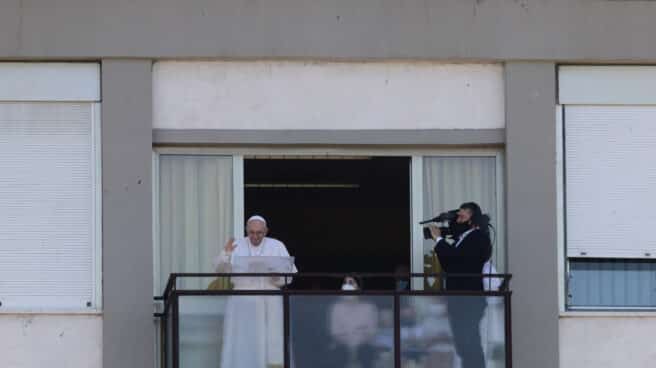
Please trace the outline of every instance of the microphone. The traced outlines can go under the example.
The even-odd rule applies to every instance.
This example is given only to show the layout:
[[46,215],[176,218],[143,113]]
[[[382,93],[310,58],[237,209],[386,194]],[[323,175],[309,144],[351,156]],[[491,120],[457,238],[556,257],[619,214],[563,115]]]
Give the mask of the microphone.
[[437,222],[450,221],[454,220],[457,216],[459,209],[453,209],[455,210],[446,211],[431,219],[425,220],[418,223],[422,225],[425,224],[432,222]]

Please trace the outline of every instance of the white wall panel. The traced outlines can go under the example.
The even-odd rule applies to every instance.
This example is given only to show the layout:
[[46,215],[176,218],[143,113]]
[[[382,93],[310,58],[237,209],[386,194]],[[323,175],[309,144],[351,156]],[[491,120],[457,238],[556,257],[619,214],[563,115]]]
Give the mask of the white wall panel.
[[558,74],[559,84],[559,104],[594,105],[656,105],[656,99],[655,87],[656,83],[656,66],[561,66]]
[[419,62],[359,63],[294,62],[172,62],[156,62],[154,70],[154,128],[171,129],[491,129],[504,127],[504,96],[503,67],[499,64],[443,64]]
[[2,62],[0,66],[0,101],[82,101],[95,102],[100,100],[100,66],[96,63],[18,63]]
[[568,257],[597,257],[656,258],[656,238],[652,236],[650,230],[656,228],[656,165],[656,106],[566,106],[565,111],[565,138],[567,253]]
[[0,344],[1,348],[0,361],[0,367],[7,368],[41,368],[45,367],[80,368],[102,368],[102,317],[97,315],[27,315],[0,315]]
[[559,322],[559,334],[560,368],[652,368],[656,359],[656,346],[653,342],[653,336],[656,329],[656,317],[621,317],[617,317],[569,317],[561,318]]

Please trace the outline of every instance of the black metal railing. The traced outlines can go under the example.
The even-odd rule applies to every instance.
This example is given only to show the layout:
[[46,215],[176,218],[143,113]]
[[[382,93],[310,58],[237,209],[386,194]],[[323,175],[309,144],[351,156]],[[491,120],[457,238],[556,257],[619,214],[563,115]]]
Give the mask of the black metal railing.
[[[321,362],[334,367],[345,366],[355,361],[363,367],[405,367],[413,365],[424,367],[453,367],[454,360],[466,360],[483,351],[486,368],[511,367],[511,292],[509,286],[510,274],[463,275],[437,274],[308,273],[284,274],[179,273],[171,274],[163,295],[154,299],[162,301],[163,309],[154,315],[161,321],[161,361],[164,368],[236,367],[234,359],[257,359],[242,353],[256,350],[244,348],[237,335],[244,334],[259,335],[258,324],[268,323],[267,328],[280,331],[265,338],[267,357],[261,368],[279,365],[286,368],[322,367]],[[308,279],[342,279],[348,276],[361,280],[388,279],[390,287],[349,291],[333,289],[295,289],[286,281]],[[281,288],[251,288],[247,289],[207,288],[212,280],[224,286],[239,278],[258,280],[271,277],[284,281]],[[454,329],[466,329],[459,320],[481,320],[477,334],[471,335],[481,340],[479,351],[475,344],[463,347],[462,331]],[[445,286],[450,279],[480,278],[488,287],[483,290],[448,290]],[[394,288],[403,279],[416,288]]]

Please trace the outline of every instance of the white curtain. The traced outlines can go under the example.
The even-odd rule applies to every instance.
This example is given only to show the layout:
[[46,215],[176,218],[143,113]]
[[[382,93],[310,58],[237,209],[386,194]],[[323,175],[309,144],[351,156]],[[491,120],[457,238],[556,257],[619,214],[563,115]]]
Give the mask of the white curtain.
[[[501,174],[497,172],[496,157],[424,157],[423,162],[424,187],[423,194],[424,201],[423,206],[424,210],[423,217],[427,219],[435,216],[441,212],[458,208],[462,203],[472,201],[478,203],[484,213],[489,214],[493,226],[497,233],[503,230],[502,215],[497,213],[497,175]],[[505,271],[505,245],[496,243],[493,250],[492,261],[499,272]],[[428,251],[435,245],[430,241],[426,241],[423,248]],[[494,232],[491,232],[491,236],[494,241]],[[498,233],[495,238],[499,239]]]
[[[503,231],[502,214],[497,213],[497,175],[502,175],[498,171],[495,157],[425,157],[423,161],[424,179],[423,203],[424,211],[424,218],[431,218],[443,211],[459,208],[462,203],[472,201],[478,203],[484,213],[489,214],[492,224],[497,232]],[[482,343],[486,358],[486,367],[501,367],[506,365],[502,353],[505,349],[504,334],[504,305],[501,297],[489,297],[485,314],[480,324]],[[493,247],[492,262],[500,273],[505,269],[505,245],[498,242]],[[433,241],[426,241],[424,249],[431,250],[434,245]],[[490,234],[494,239],[494,232]]]
[[[170,155],[161,155],[159,161],[159,257],[159,288],[161,292],[165,286],[170,274],[178,272],[213,272],[212,261],[228,238],[233,235],[233,203],[232,158],[228,156]],[[178,287],[191,288],[206,288],[210,279],[187,279],[178,283]]]

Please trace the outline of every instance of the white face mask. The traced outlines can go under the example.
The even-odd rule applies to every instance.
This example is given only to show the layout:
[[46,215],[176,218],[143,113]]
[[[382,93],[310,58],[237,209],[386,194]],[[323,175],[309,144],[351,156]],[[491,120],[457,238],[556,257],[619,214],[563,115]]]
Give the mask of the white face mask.
[[353,291],[357,290],[355,286],[351,284],[343,284],[342,286],[342,290],[347,291]]

